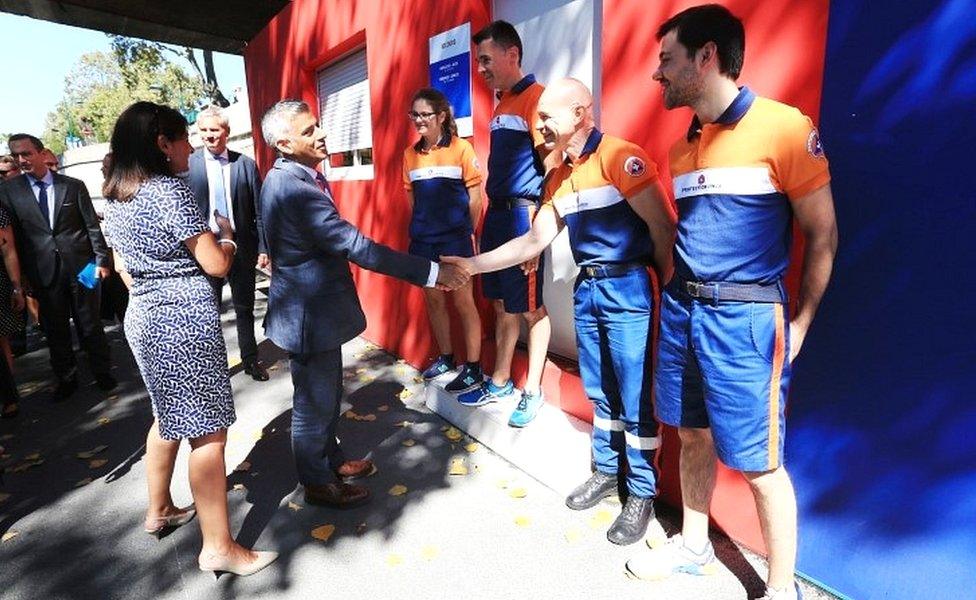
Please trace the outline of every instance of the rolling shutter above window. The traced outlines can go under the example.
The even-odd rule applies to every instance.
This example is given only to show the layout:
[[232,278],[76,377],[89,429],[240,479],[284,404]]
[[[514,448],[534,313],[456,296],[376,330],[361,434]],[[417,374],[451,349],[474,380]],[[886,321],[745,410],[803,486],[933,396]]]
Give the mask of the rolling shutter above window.
[[324,68],[317,73],[317,83],[321,121],[327,135],[326,143],[330,153],[372,148],[371,110],[366,55],[366,50],[362,49]]

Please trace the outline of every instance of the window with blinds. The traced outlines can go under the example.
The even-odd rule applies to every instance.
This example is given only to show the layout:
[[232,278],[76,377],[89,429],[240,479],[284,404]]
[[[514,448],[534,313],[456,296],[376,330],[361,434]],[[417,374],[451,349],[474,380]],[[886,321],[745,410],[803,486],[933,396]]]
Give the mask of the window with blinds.
[[327,176],[336,179],[373,179],[371,110],[366,52],[363,48],[321,69],[317,74],[317,85],[321,123],[327,134],[326,142],[330,156],[327,167]]

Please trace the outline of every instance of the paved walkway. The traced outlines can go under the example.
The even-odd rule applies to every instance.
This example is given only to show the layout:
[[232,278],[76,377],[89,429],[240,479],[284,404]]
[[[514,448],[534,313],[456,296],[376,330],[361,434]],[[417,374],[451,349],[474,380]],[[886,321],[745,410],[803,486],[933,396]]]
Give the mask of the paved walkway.
[[[609,502],[584,512],[566,510],[562,498],[458,431],[422,406],[423,387],[412,368],[359,339],[345,346],[347,416],[339,431],[350,457],[370,455],[380,471],[366,481],[375,496],[369,505],[344,512],[304,505],[296,480],[289,443],[291,385],[286,357],[266,341],[261,344],[262,356],[272,367],[270,382],[256,383],[239,370],[232,311],[225,311],[224,329],[230,351],[238,422],[230,428],[227,453],[229,500],[233,528],[242,544],[281,552],[279,562],[252,578],[219,577],[196,570],[200,531],[194,523],[158,540],[141,532],[145,498],[144,437],[152,418],[143,386],[118,326],[109,330],[120,387],[109,397],[89,384],[64,405],[49,403],[47,352],[42,348],[17,359],[17,375],[24,397],[20,418],[0,423],[0,443],[7,448],[0,490],[0,599],[111,599],[320,598],[365,599],[632,598],[741,599],[761,596],[763,564],[716,534],[716,548],[726,569],[711,578],[679,577],[651,584],[625,579],[621,566],[636,547],[618,548],[605,540],[605,531],[620,507]],[[173,493],[179,505],[191,502],[186,475],[186,445],[178,458]],[[311,533],[325,524],[335,528],[325,541]],[[674,532],[675,513],[666,511],[661,521]],[[828,597],[808,592],[807,598]]]

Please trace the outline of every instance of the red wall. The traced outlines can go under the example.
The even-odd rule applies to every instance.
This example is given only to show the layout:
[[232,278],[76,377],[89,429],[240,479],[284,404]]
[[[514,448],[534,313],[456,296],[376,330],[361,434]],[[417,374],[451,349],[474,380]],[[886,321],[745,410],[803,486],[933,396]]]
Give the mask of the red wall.
[[[650,3],[643,0],[617,0],[603,4],[601,128],[642,145],[658,164],[670,194],[667,154],[671,143],[686,133],[693,113],[688,109],[669,111],[664,108],[660,87],[651,77],[658,64],[659,45],[655,35],[658,26],[671,16],[702,1],[675,0]],[[795,106],[817,122],[821,95],[828,15],[828,0],[728,0],[720,2],[743,20],[746,31],[746,50],[744,66],[739,81],[757,93]],[[733,537],[760,552],[764,551],[751,492],[740,475],[720,467],[719,479],[712,507],[712,516],[716,523]],[[677,463],[679,446],[675,432],[667,427],[660,461],[663,473],[662,490],[674,505],[680,504]],[[791,272],[791,296],[795,297],[798,269]],[[794,249],[793,265],[799,265],[799,242]]]
[[[456,0],[447,11],[444,4],[433,0],[401,0],[397,2],[368,2],[349,0],[294,0],[246,47],[245,61],[254,137],[260,141],[260,119],[265,109],[282,98],[303,98],[317,111],[314,71],[352,49],[366,45],[372,109],[375,178],[371,181],[336,182],[332,185],[341,214],[371,238],[401,250],[406,250],[409,212],[401,182],[402,152],[417,137],[405,114],[414,91],[429,85],[428,64],[428,37],[469,21],[473,32],[488,24],[489,0]],[[418,366],[434,352],[421,289],[388,277],[353,267],[362,305],[368,317],[367,338]],[[488,125],[492,99],[483,84],[474,83],[475,136],[473,142],[482,165],[487,163]],[[274,161],[273,152],[262,141],[255,145],[258,162],[264,172]]]

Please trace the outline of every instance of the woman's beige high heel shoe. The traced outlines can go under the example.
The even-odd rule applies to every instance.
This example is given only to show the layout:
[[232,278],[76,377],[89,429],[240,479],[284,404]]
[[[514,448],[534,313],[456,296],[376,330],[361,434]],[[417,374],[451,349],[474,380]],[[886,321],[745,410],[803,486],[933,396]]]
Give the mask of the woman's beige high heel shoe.
[[240,563],[233,561],[227,557],[219,557],[215,555],[209,555],[206,560],[200,562],[199,567],[201,571],[218,573],[223,572],[229,573],[240,576],[246,576],[254,574],[268,566],[278,558],[278,553],[271,551],[254,551],[257,555],[256,559],[248,563]]
[[193,519],[196,513],[195,508],[189,507],[183,512],[173,516],[161,517],[150,520],[146,520],[144,530],[147,534],[158,536],[167,528],[175,528],[184,525]]

